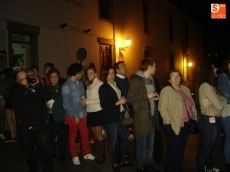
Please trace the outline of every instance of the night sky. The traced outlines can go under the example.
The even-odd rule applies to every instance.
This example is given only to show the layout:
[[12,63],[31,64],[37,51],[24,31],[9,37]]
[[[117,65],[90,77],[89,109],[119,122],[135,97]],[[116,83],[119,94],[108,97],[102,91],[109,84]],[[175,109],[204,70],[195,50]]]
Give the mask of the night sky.
[[[215,62],[217,67],[218,67],[227,56],[230,55],[230,2],[227,1],[229,0],[217,0],[213,1],[207,0],[167,0],[177,7],[184,13],[196,21],[203,26],[203,37],[204,55],[203,59],[206,60],[211,60]],[[227,14],[226,19],[211,19],[211,4],[215,4],[217,3],[224,4],[225,2],[227,11],[226,12]]]

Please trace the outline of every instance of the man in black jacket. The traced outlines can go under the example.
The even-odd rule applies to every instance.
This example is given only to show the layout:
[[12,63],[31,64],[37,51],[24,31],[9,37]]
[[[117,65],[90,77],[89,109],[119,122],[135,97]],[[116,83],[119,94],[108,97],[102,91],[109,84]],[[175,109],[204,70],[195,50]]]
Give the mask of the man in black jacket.
[[47,109],[46,104],[51,98],[51,96],[48,91],[44,88],[37,78],[34,80],[28,79],[27,73],[24,71],[18,71],[16,78],[18,85],[13,88],[11,92],[10,99],[10,103],[13,105],[15,114],[17,129],[17,135],[23,149],[28,166],[28,171],[35,172],[38,170],[38,166],[36,152],[37,149],[38,158],[43,169],[43,171],[50,172],[54,170],[50,145],[49,138],[49,134],[46,116]]

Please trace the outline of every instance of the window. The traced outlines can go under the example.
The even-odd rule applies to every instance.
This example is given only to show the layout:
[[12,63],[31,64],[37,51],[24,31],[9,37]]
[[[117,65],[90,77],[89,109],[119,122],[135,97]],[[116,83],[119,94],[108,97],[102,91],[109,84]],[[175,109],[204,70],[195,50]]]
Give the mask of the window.
[[111,13],[112,5],[111,0],[99,0],[99,18],[102,19],[108,20],[111,21],[112,17],[111,18]]
[[36,26],[23,24],[21,23],[16,23],[8,21],[7,23],[8,37],[8,63],[9,67],[14,69],[15,71],[23,69],[26,69],[32,65],[34,65],[38,66],[38,36],[40,33],[40,28]]
[[102,45],[101,43],[100,48],[101,48],[100,52],[101,56],[100,54],[101,58],[101,65],[102,69],[105,67],[109,67],[113,65],[112,52],[112,46],[110,45]]
[[170,15],[168,20],[169,24],[168,22],[169,26],[169,40],[170,42],[174,42],[174,31],[173,27],[174,23],[173,20],[173,16]]
[[31,66],[31,37],[30,35],[26,35],[22,34],[12,33],[12,40],[13,58],[12,60],[13,64],[13,70],[15,71],[23,69],[25,69]]
[[150,34],[151,31],[150,26],[150,2],[146,0],[143,0],[143,13],[144,27],[144,32]]

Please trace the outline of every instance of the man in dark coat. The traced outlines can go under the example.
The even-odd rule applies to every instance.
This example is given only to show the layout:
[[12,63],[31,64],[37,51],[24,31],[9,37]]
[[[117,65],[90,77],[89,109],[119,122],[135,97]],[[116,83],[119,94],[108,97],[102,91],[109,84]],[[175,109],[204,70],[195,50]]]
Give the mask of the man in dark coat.
[[16,76],[16,80],[18,84],[12,89],[10,98],[9,102],[13,105],[15,114],[17,129],[17,135],[23,150],[28,166],[28,171],[32,172],[36,172],[38,169],[37,157],[35,149],[37,150],[38,158],[43,169],[43,171],[52,172],[54,169],[51,150],[50,146],[49,133],[46,116],[47,112],[46,102],[48,102],[51,98],[51,96],[47,90],[43,86],[39,81],[38,78],[35,78],[34,83],[28,83],[29,80],[26,71],[19,71]]

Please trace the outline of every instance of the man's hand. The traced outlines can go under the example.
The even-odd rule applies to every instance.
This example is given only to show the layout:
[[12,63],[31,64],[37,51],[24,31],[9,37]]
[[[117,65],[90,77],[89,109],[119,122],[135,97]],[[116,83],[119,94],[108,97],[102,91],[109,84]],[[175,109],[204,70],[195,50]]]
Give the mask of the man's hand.
[[36,82],[32,84],[32,83],[29,84],[32,86],[34,86],[39,83],[39,79],[38,78],[34,78],[36,79]]
[[156,92],[154,92],[154,96],[153,99],[155,100],[159,100],[159,94]]

